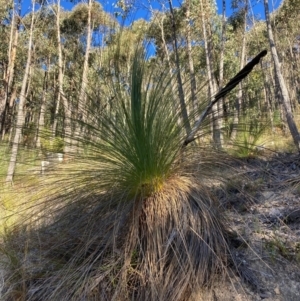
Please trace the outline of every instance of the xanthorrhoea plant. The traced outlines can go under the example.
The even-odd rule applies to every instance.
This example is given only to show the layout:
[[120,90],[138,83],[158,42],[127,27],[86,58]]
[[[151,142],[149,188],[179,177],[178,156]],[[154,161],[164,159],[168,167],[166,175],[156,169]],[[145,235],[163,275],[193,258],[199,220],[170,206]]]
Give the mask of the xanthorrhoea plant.
[[[189,156],[188,144],[195,139],[195,132],[187,137],[180,116],[180,111],[171,94],[171,79],[161,70],[151,69],[142,51],[138,49],[133,61],[129,81],[124,80],[119,68],[115,68],[115,75],[108,93],[114,97],[108,108],[101,111],[89,109],[86,117],[79,121],[85,137],[76,137],[86,149],[71,162],[57,169],[55,177],[46,179],[48,195],[39,204],[39,214],[27,225],[25,242],[23,233],[13,239],[18,241],[17,257],[24,255],[6,283],[10,285],[7,294],[9,299],[21,290],[26,300],[189,300],[204,285],[209,285],[216,276],[225,270],[228,248],[223,216],[218,215],[218,208],[205,186],[193,173],[193,165],[201,166],[198,155]],[[194,128],[196,129],[208,113],[209,107],[200,117]],[[221,95],[229,89],[228,85],[216,96]],[[16,276],[21,275],[21,281],[16,281]]]
[[[183,300],[207,283],[223,269],[227,245],[224,235],[224,228],[213,201],[206,190],[186,168],[191,163],[189,157],[182,152],[182,146],[185,135],[184,126],[181,121],[180,111],[171,94],[170,78],[161,70],[151,70],[142,51],[137,51],[132,64],[130,82],[125,85],[120,80],[114,81],[110,91],[114,96],[111,110],[105,110],[97,116],[91,116],[81,123],[85,137],[77,137],[88,150],[79,154],[77,158],[57,170],[55,180],[47,179],[47,191],[51,189],[50,180],[56,188],[42,201],[37,225],[31,222],[33,228],[28,235],[29,245],[34,249],[39,249],[39,264],[31,262],[29,255],[26,260],[25,276],[27,285],[26,300],[135,300]],[[62,186],[58,186],[58,179]]]

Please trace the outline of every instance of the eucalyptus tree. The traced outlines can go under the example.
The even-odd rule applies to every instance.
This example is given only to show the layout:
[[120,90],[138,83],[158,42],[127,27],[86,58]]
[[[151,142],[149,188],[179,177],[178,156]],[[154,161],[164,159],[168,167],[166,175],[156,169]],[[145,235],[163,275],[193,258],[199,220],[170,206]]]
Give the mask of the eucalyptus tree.
[[[87,15],[86,36],[86,45],[84,61],[83,66],[83,70],[82,75],[80,92],[78,100],[79,106],[85,106],[85,98],[87,81],[88,69],[88,63],[90,51],[92,40],[92,33],[94,25],[92,21],[91,15],[92,13],[92,6],[93,2],[92,0],[88,0],[87,7]],[[78,109],[80,113],[78,114],[82,114],[83,110],[79,107]],[[83,114],[83,118],[87,118],[88,117]]]
[[[218,84],[219,90],[223,87],[224,77],[224,62],[226,43],[226,31],[227,27],[226,26],[226,1],[222,0],[222,8],[221,29],[220,37],[219,66],[219,79]],[[226,106],[226,102],[224,98],[222,98],[222,101],[218,103],[218,112],[222,112],[223,116],[224,122],[227,117]]]
[[32,58],[33,36],[34,25],[35,17],[35,0],[32,0],[32,7],[31,20],[29,32],[28,50],[24,76],[23,78],[21,91],[19,97],[18,109],[17,116],[16,127],[11,154],[10,160],[7,173],[6,182],[12,183],[16,165],[18,151],[20,140],[22,136],[22,129],[24,124],[25,118],[24,113],[24,107],[26,99],[26,88],[28,83],[29,77],[30,67]]
[[180,103],[181,110],[181,114],[183,121],[185,125],[186,132],[188,135],[191,130],[191,127],[188,115],[186,101],[184,92],[183,88],[183,84],[180,65],[179,51],[178,47],[177,36],[177,32],[175,15],[172,0],[168,0],[170,11],[171,28],[173,49],[175,56],[176,75],[177,81],[177,85]]
[[300,53],[299,47],[300,5],[299,1],[291,0],[284,0],[279,8],[273,13],[271,18],[274,25],[274,30],[273,32],[276,40],[276,44],[281,61],[281,69],[287,85],[290,94],[292,109],[294,109],[297,105],[297,98],[299,98],[300,92],[300,77],[298,71],[300,67],[299,53]]
[[197,110],[197,87],[195,71],[192,53],[192,26],[193,20],[191,16],[192,2],[192,0],[186,0],[184,4],[185,13],[186,19],[186,47],[188,56],[188,60],[190,77],[191,95],[191,99],[194,111],[195,110]]
[[[210,2],[208,1],[199,0],[199,10],[202,28],[203,41],[204,45],[205,54],[206,62],[207,75],[209,86],[209,97],[212,102],[214,96],[217,92],[217,88],[215,76],[213,68],[213,59],[212,30],[212,26],[211,22],[212,16],[215,12]],[[214,143],[217,148],[222,148],[223,140],[221,130],[221,124],[222,120],[220,117],[221,113],[218,109],[218,104],[215,104],[212,108],[212,119],[213,135],[213,139]]]
[[[55,119],[52,112],[55,110],[55,100],[58,95],[56,86],[57,76],[57,56],[56,19],[50,6],[43,6],[40,12],[41,16],[37,21],[35,33],[36,39],[34,50],[34,61],[35,67],[34,72],[35,74],[33,78],[34,82],[32,86],[32,93],[34,93],[34,98],[36,115],[36,119],[34,143],[39,150],[42,147],[41,142],[46,139],[50,139],[51,120]],[[51,77],[55,79],[51,81]],[[53,93],[48,93],[49,90]]]
[[221,40],[220,59],[220,64],[219,69],[220,67],[219,74],[219,88],[222,88],[223,84],[224,76],[224,59],[226,39],[226,0],[222,0],[222,9],[221,34]]
[[150,25],[149,31],[147,37],[154,41],[156,48],[156,60],[159,60],[162,64],[166,64],[169,74],[170,78],[172,78],[171,84],[172,92],[174,99],[176,98],[176,84],[173,80],[173,63],[168,45],[168,39],[169,41],[168,32],[168,26],[166,26],[166,21],[167,15],[159,11],[151,11],[152,19]]
[[[79,94],[77,102],[77,118],[85,120],[87,119],[89,114],[88,109],[88,105],[86,101],[87,88],[88,84],[89,65],[89,61],[92,45],[92,40],[93,32],[101,26],[113,26],[114,23],[111,17],[106,13],[104,11],[101,5],[97,2],[89,0],[87,4],[81,3],[74,7],[71,13],[68,17],[68,22],[73,24],[78,23],[78,26],[74,26],[77,28],[77,34],[81,35],[85,37],[84,48],[84,57],[82,71],[81,81]],[[80,132],[79,126],[77,124],[75,131],[75,136],[79,136]]]
[[[239,9],[231,18],[231,22],[234,26],[234,29],[238,36],[238,40],[242,40],[241,48],[236,51],[240,54],[240,70],[244,66],[245,62],[246,52],[246,36],[248,24],[247,22],[248,10],[248,0],[243,1],[236,0],[232,4],[233,8]],[[243,88],[240,82],[236,97],[234,114],[233,121],[233,128],[231,134],[231,138],[234,140],[237,134],[237,129],[240,117],[243,104]],[[238,42],[236,47],[239,48]],[[243,7],[239,7],[241,3]]]
[[291,103],[288,90],[286,86],[285,81],[282,75],[277,49],[273,35],[273,32],[270,21],[269,8],[268,0],[264,0],[265,15],[266,19],[267,32],[269,40],[271,51],[273,61],[275,70],[275,75],[278,80],[279,87],[281,94],[281,100],[285,110],[286,118],[290,132],[293,138],[295,146],[297,147],[298,151],[300,151],[300,138],[298,129],[293,116],[292,110]]
[[65,143],[64,152],[69,153],[71,149],[71,139],[70,141],[71,135],[71,110],[70,105],[66,96],[64,93],[64,89],[63,84],[64,80],[63,65],[63,57],[62,48],[61,29],[60,30],[61,23],[61,11],[60,0],[57,0],[57,3],[55,7],[53,7],[53,11],[56,16],[56,30],[57,42],[58,64],[58,95],[56,103],[55,116],[52,131],[52,136],[55,137],[57,124],[57,118],[60,106],[61,99],[63,100],[64,112],[65,119],[64,126],[65,137],[64,140]]
[[[193,115],[192,113],[196,108],[196,79],[192,55],[191,35],[191,31],[186,32],[186,4],[179,8],[173,7],[172,1],[167,1],[168,5],[168,10],[164,6],[164,11],[152,11],[152,18],[148,36],[155,44],[157,57],[168,69],[169,74],[172,79],[172,90],[175,99],[178,94],[179,96],[181,113],[181,117],[185,122],[186,130],[187,134],[191,129],[190,123]],[[190,82],[190,86],[186,85],[187,80],[183,77],[188,76],[188,81]],[[186,53],[189,59],[186,62],[185,57]],[[191,17],[188,22],[192,22]],[[190,113],[188,112],[190,108]]]
[[[2,141],[7,129],[8,120],[12,105],[13,101],[11,96],[14,96],[14,93],[12,93],[16,56],[18,42],[20,21],[20,6],[18,10],[15,6],[14,1],[4,2],[6,3],[1,3],[1,14],[0,18],[3,20],[6,20],[1,28],[1,36],[3,37],[2,41],[7,41],[7,43],[2,43],[2,45],[8,45],[7,50],[6,48],[1,51],[2,53],[7,52],[7,56],[4,60],[7,62],[2,65],[6,66],[4,69],[3,80],[4,86],[0,94],[0,131],[2,134]],[[9,40],[8,37],[8,25],[10,26]],[[9,19],[9,14],[11,15]]]

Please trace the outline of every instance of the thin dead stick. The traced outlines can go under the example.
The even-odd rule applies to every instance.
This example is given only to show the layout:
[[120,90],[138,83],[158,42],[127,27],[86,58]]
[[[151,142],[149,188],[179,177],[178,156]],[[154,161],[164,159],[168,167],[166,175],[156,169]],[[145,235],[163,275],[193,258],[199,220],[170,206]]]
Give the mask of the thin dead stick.
[[203,121],[211,110],[214,105],[222,98],[224,97],[233,89],[251,72],[255,65],[259,63],[261,58],[265,56],[267,54],[267,50],[264,50],[261,52],[252,60],[238,73],[228,82],[226,86],[219,91],[215,96],[213,100],[202,113],[197,121],[196,121],[194,126],[190,133],[185,140],[183,144],[183,147],[187,146],[188,144],[192,142],[196,139],[195,135]]

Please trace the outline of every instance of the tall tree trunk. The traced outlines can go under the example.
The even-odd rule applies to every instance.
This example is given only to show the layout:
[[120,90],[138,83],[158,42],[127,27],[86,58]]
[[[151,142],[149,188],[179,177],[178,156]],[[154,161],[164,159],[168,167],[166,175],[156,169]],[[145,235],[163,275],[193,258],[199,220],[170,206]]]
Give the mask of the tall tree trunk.
[[271,129],[272,133],[274,133],[274,129],[273,114],[272,108],[270,102],[270,98],[268,96],[268,84],[266,79],[266,75],[263,69],[263,65],[261,61],[260,64],[260,65],[263,76],[264,88],[264,95],[265,105],[267,109],[270,120],[271,125]]
[[167,45],[165,39],[164,27],[163,24],[165,15],[164,14],[160,24],[160,20],[158,23],[159,26],[161,31],[162,42],[165,55],[165,56],[167,60],[168,69],[171,81],[171,85],[172,95],[174,102],[174,114],[176,114],[175,102],[177,98],[176,96],[177,94],[175,85],[177,84],[173,82],[173,70]]
[[85,106],[86,92],[87,81],[88,71],[88,63],[91,45],[92,37],[92,25],[91,16],[92,4],[93,4],[92,0],[88,0],[88,13],[87,34],[86,48],[84,61],[83,68],[82,79],[80,92],[79,103],[84,106]]
[[188,116],[186,104],[184,95],[183,86],[180,69],[180,63],[178,51],[178,47],[176,33],[175,17],[173,9],[172,1],[168,0],[170,11],[172,18],[172,24],[173,42],[173,46],[175,55],[175,59],[177,80],[177,84],[180,103],[182,119],[188,136],[191,131],[191,128]]
[[[206,21],[204,15],[204,9],[202,0],[200,0],[201,16],[202,27],[204,43],[206,61],[207,73],[209,85],[209,97],[212,102],[213,98],[217,91],[212,65],[212,60],[211,37],[211,30],[209,30],[209,38],[207,33],[208,33]],[[217,148],[222,148],[222,136],[220,127],[220,122],[217,102],[212,108],[212,119],[213,135],[213,139],[214,143]]]
[[[93,1],[92,0],[88,0],[88,10],[87,35],[86,48],[85,53],[82,76],[80,93],[78,101],[77,116],[78,120],[86,121],[88,117],[88,112],[86,108],[86,91],[88,76],[88,63],[91,45],[92,37],[92,27],[91,14]],[[76,123],[76,127],[74,135],[79,138],[80,132],[81,132],[80,125]]]
[[62,49],[60,29],[60,0],[58,0],[57,3],[56,22],[57,38],[58,62],[58,66],[59,72],[58,79],[59,91],[56,104],[54,124],[53,123],[52,135],[54,139],[56,131],[57,123],[57,117],[59,110],[61,98],[63,100],[64,112],[65,117],[64,124],[64,130],[65,134],[64,139],[64,152],[68,154],[71,150],[71,110],[69,106],[69,103],[64,93],[63,86],[63,80],[64,76],[63,71],[63,66]]
[[56,134],[57,123],[58,121],[57,119],[60,106],[61,98],[63,94],[63,70],[62,51],[61,46],[60,25],[60,0],[57,1],[56,22],[56,27],[57,33],[56,31],[57,39],[58,65],[59,72],[58,77],[58,93],[56,101],[54,116],[54,119],[52,127],[52,137],[54,138]]
[[[226,0],[222,0],[222,24],[221,43],[220,60],[219,69],[220,67],[219,76],[219,90],[221,90],[223,86],[224,78],[224,59],[225,53],[226,33]],[[227,122],[226,105],[226,99],[227,98],[223,97],[220,102],[217,103],[218,109],[219,114],[221,114],[221,118],[219,118],[219,122],[221,123],[221,128],[223,127],[222,123],[223,121]],[[221,139],[224,139],[223,138],[221,135]],[[222,140],[222,144],[223,144],[223,140]]]
[[25,120],[24,107],[26,99],[25,95],[26,91],[27,83],[29,79],[30,68],[32,56],[33,38],[33,32],[35,12],[35,0],[32,0],[32,14],[31,19],[30,32],[28,46],[27,60],[20,94],[18,108],[16,128],[11,155],[10,161],[7,173],[6,182],[12,183],[16,164],[19,145],[22,135],[22,130]]
[[222,24],[221,43],[220,59],[220,63],[219,82],[219,88],[220,90],[223,86],[224,76],[224,57],[225,51],[226,33],[226,0],[222,0]]
[[[13,5],[12,12],[12,22],[11,26],[10,39],[8,51],[8,66],[7,71],[4,77],[4,81],[5,89],[4,97],[0,106],[0,123],[1,128],[2,138],[3,140],[6,130],[5,123],[9,121],[7,121],[9,110],[10,96],[11,96],[13,80],[14,76],[14,69],[16,57],[17,48],[19,32],[20,21],[20,17],[16,13]],[[13,4],[14,6],[14,1]]]
[[[42,94],[40,111],[37,129],[36,134],[36,140],[35,138],[36,144],[36,146],[39,150],[41,147],[41,130],[44,129],[45,124],[45,120],[46,102],[47,85],[48,75],[48,71],[45,71],[44,75],[43,90]],[[47,69],[49,68],[49,64],[48,63]]]
[[295,123],[294,118],[292,113],[291,104],[288,91],[283,77],[281,71],[280,65],[273,35],[272,28],[270,22],[269,9],[268,4],[268,0],[264,0],[264,4],[266,20],[267,29],[271,52],[275,68],[276,76],[278,80],[282,103],[284,107],[285,111],[286,118],[290,132],[293,138],[295,146],[297,147],[298,151],[300,151],[300,139],[299,132]]
[[197,108],[197,98],[196,93],[197,89],[196,82],[192,52],[191,29],[190,10],[190,5],[191,0],[188,0],[187,3],[186,11],[187,27],[186,35],[187,45],[186,44],[187,49],[189,68],[190,79],[191,91],[191,95],[192,107],[195,112],[196,112]]
[[[239,122],[241,112],[242,108],[243,90],[242,83],[240,83],[238,87],[237,95],[235,103],[234,115],[233,120],[233,127],[231,135],[231,139],[235,139],[237,134],[237,130]],[[240,62],[240,68],[241,70],[244,66],[245,62],[246,46],[246,38],[247,24],[248,4],[248,0],[246,0],[245,4],[244,19],[244,28],[243,33],[242,44]]]

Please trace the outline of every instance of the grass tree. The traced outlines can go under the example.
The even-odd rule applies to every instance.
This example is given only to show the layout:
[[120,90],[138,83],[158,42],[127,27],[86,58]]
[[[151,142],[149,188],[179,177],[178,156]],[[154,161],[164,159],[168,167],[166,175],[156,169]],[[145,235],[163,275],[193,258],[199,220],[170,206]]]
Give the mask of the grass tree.
[[216,160],[211,148],[205,158],[191,145],[202,122],[214,105],[245,77],[266,53],[262,52],[222,89],[200,117],[190,134],[186,136],[186,128],[181,115],[180,101],[175,107],[170,74],[156,67],[146,58],[142,47],[138,47],[131,65],[130,77],[125,78],[122,68],[114,68],[114,76],[106,82],[109,95],[113,95],[110,106],[111,110],[94,111],[94,117],[85,122],[79,121],[84,128],[85,136],[80,138],[84,149],[74,160],[58,167],[53,175],[45,178],[38,192],[36,186],[34,192],[36,204],[30,207],[30,217],[20,221],[12,231],[7,233],[4,246],[10,260],[5,282],[6,293],[2,300],[63,300],[193,300],[204,286],[209,286],[214,280],[225,272],[228,265],[229,246],[230,242],[224,218],[219,212],[219,207],[206,185],[208,177],[207,171],[212,169]]
[[[55,178],[55,188],[39,205],[40,214],[37,223],[31,221],[27,226],[25,243],[23,234],[17,238],[19,251],[26,244],[30,245],[29,255],[38,247],[40,255],[31,262],[31,255],[13,271],[7,294],[11,297],[22,289],[26,300],[130,300],[185,300],[213,280],[216,275],[225,270],[227,247],[223,217],[219,214],[214,200],[203,185],[193,174],[195,156],[190,156],[188,148],[182,149],[183,140],[186,135],[180,107],[174,112],[173,94],[170,90],[170,77],[159,70],[149,70],[147,61],[138,50],[133,62],[129,87],[125,87],[122,81],[113,81],[115,119],[103,112],[101,116],[95,116],[92,124],[84,123],[86,136],[83,140],[86,148],[85,157],[63,166]],[[29,286],[24,291],[15,277],[23,269],[22,278]],[[57,177],[63,182],[64,187],[57,188]],[[52,185],[48,182],[47,192]],[[101,129],[96,125],[101,123]]]

